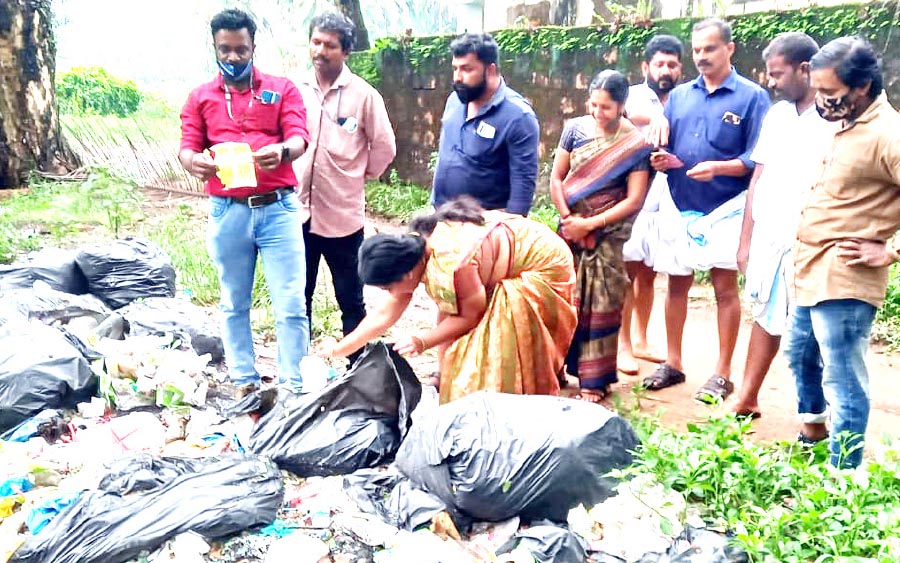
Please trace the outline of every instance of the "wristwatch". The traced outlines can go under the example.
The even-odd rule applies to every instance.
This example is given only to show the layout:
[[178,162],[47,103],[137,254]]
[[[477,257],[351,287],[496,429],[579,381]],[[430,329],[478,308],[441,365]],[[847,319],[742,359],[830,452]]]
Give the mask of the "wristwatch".
[[281,162],[287,162],[291,160],[290,149],[286,144],[282,144],[281,151]]

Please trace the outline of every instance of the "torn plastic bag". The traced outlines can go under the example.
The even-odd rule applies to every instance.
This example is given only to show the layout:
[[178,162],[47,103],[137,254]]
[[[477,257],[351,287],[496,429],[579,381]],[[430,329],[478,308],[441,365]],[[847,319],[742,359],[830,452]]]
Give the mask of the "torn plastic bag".
[[42,436],[48,443],[53,444],[63,435],[68,433],[65,422],[60,412],[54,409],[46,409],[34,416],[29,418],[8,431],[4,433],[0,434],[0,440],[12,442],[26,442],[36,436]]
[[346,474],[357,470],[387,463],[392,459],[410,425],[410,415],[421,397],[421,385],[407,362],[384,343],[368,344],[352,369],[317,393],[298,395],[280,390],[278,400],[272,409],[260,419],[251,436],[249,447],[254,453],[271,457],[280,467],[301,476]]
[[28,288],[13,289],[2,292],[3,306],[5,311],[14,310],[30,318],[36,319],[48,324],[66,324],[75,318],[84,317],[89,317],[98,323],[108,316],[110,312],[101,300],[92,295],[77,295],[61,292],[50,287],[46,282],[38,281]]
[[87,280],[75,262],[76,251],[56,248],[47,248],[31,254],[23,261],[8,265],[0,266],[0,292],[18,288],[30,289],[36,281],[44,281],[55,290],[71,294],[83,294],[88,292]]
[[[515,550],[524,551],[531,555],[536,563],[585,563],[587,555],[587,550],[583,540],[576,534],[565,528],[554,525],[550,522],[542,522],[521,530],[497,551],[497,555],[507,554]],[[499,561],[505,561],[501,556]]]
[[355,502],[362,512],[375,515],[395,527],[412,531],[420,526],[430,523],[436,515],[446,510],[445,504],[435,496],[413,486],[409,479],[402,475],[393,465],[386,470],[372,469],[360,470],[344,477],[345,492]]
[[97,390],[97,380],[83,354],[62,331],[35,320],[28,320],[19,315],[0,316],[0,432],[4,432],[46,409],[74,408],[78,402],[86,400]]
[[635,433],[627,422],[602,406],[583,401],[554,397],[478,392],[444,405],[416,421],[396,456],[397,467],[416,484],[443,500],[451,509],[479,520],[500,521],[519,515],[525,522],[541,519],[564,522],[570,509],[579,504],[591,506],[613,495],[617,481],[606,475],[610,470],[627,466],[632,460],[631,452],[638,443]]
[[158,297],[175,297],[175,271],[167,255],[158,247],[150,242],[134,239],[127,239],[83,247],[75,259],[87,279],[90,292],[100,298],[112,308],[117,309],[139,298]]
[[272,462],[253,456],[229,456],[196,460],[195,471],[183,472],[151,492],[125,497],[115,493],[98,490],[83,492],[75,503],[66,508],[37,534],[28,538],[11,559],[11,563],[122,563],[136,557],[143,550],[153,551],[169,539],[190,530],[208,538],[220,538],[260,525],[268,524],[274,519],[283,499],[284,489],[280,472]]
[[224,359],[224,348],[218,325],[201,309],[185,299],[161,297],[151,297],[132,303],[118,310],[128,323],[128,334],[133,336],[174,334],[190,345],[198,355],[209,353],[214,364]]

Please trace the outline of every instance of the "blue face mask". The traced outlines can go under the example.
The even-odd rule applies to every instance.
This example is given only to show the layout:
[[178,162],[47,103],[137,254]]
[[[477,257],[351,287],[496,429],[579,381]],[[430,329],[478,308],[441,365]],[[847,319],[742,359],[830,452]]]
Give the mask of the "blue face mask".
[[223,76],[231,82],[239,82],[248,78],[252,71],[253,64],[252,59],[246,63],[238,64],[225,63],[217,59],[217,64]]

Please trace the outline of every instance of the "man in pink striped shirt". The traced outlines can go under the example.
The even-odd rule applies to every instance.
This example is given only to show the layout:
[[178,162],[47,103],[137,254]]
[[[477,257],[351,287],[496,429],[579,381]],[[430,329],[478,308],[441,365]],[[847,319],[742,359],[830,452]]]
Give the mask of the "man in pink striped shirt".
[[356,32],[354,24],[340,13],[328,12],[315,16],[310,25],[309,47],[313,70],[297,82],[307,108],[307,125],[310,136],[309,150],[294,163],[298,177],[306,255],[306,303],[312,319],[312,297],[315,289],[320,258],[324,257],[332,275],[336,297],[342,314],[342,328],[345,335],[351,332],[365,316],[362,286],[357,271],[357,253],[362,242],[365,216],[365,181],[382,175],[396,155],[395,137],[381,95],[364,80],[352,73],[345,63],[352,49]]

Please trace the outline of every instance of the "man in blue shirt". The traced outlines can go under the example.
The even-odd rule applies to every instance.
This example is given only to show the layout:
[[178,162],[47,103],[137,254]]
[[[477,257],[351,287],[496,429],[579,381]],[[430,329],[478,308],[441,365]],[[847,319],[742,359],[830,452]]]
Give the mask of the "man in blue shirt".
[[448,97],[443,115],[437,166],[434,177],[432,199],[436,206],[462,195],[473,196],[485,209],[504,209],[508,212],[527,215],[532,203],[538,172],[539,123],[531,105],[519,94],[506,85],[498,70],[498,45],[489,34],[465,34],[455,39],[451,44],[454,85],[454,92]]
[[650,389],[659,389],[686,381],[682,361],[682,338],[687,311],[688,295],[695,270],[710,270],[716,297],[719,334],[719,358],[713,375],[695,397],[706,402],[722,400],[732,392],[731,363],[740,324],[740,309],[736,258],[746,192],[754,166],[750,156],[758,137],[762,121],[770,104],[769,96],[760,86],[738,74],[730,62],[735,48],[728,23],[718,19],[708,19],[696,24],[692,31],[693,59],[700,75],[694,80],[678,87],[671,93],[664,112],[670,128],[668,149],[653,153],[651,162],[655,170],[667,172],[670,194],[660,203],[660,222],[661,240],[654,269],[669,274],[666,308],[667,360],[643,383]]

